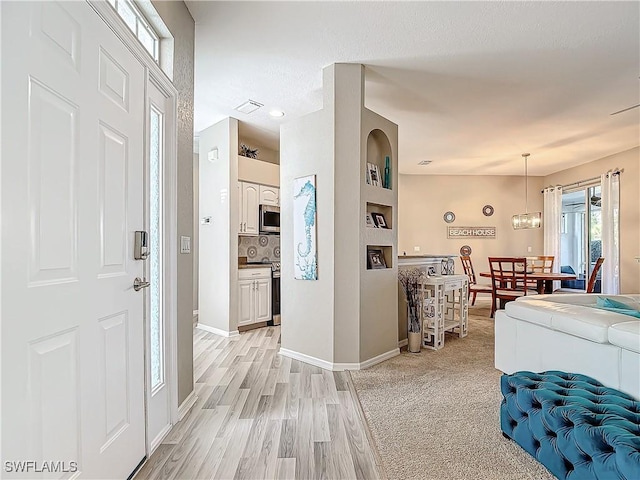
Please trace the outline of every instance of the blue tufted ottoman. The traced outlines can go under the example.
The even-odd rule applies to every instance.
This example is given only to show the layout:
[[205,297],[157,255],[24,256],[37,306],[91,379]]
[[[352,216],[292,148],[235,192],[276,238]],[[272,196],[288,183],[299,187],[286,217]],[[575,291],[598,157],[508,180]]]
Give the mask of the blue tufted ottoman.
[[608,480],[613,479],[640,480],[640,403],[628,395],[617,390],[605,387],[596,380],[587,376],[556,371],[548,371],[543,373],[519,372],[501,377],[501,389],[503,397],[500,412],[503,435],[514,440],[559,479],[585,480],[590,479]]

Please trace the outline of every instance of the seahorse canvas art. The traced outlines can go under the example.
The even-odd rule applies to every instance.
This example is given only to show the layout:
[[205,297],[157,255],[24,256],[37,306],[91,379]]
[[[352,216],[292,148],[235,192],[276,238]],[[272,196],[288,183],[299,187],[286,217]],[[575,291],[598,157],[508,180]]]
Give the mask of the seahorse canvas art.
[[307,280],[317,280],[317,260],[316,237],[316,175],[309,175],[309,176],[294,179],[294,273],[296,279]]

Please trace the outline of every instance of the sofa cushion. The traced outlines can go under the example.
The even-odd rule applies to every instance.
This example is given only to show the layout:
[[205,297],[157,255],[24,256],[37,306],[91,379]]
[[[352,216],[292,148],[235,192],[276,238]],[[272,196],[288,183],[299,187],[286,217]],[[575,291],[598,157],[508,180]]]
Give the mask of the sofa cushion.
[[523,297],[514,302],[508,303],[505,308],[506,312],[510,317],[545,326],[552,329],[599,343],[609,343],[608,334],[610,326],[627,320],[632,321],[630,317],[604,310],[589,308],[596,305],[596,295],[582,294],[575,295],[541,295],[533,297]]
[[608,297],[604,297],[598,296],[596,304],[596,307],[606,310],[609,310],[613,312],[631,316],[633,317],[640,318],[640,310],[636,309],[632,306],[627,304]]
[[631,321],[627,322],[619,323],[613,325],[609,328],[608,337],[611,344],[616,345],[624,349],[630,350],[635,352],[640,353],[640,321]]

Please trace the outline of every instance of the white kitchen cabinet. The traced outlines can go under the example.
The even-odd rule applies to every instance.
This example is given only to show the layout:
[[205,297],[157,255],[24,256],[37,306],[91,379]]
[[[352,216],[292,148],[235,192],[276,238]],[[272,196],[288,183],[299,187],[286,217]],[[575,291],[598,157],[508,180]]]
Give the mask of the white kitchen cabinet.
[[271,267],[265,268],[248,268],[239,270],[238,291],[238,301],[239,305],[238,318],[238,325],[242,326],[260,322],[265,322],[272,319],[271,290]]
[[263,185],[259,185],[260,199],[260,204],[270,205],[275,206],[279,206],[279,188]]
[[259,211],[260,185],[246,182],[239,182],[240,200],[240,219],[239,234],[250,236],[259,234]]

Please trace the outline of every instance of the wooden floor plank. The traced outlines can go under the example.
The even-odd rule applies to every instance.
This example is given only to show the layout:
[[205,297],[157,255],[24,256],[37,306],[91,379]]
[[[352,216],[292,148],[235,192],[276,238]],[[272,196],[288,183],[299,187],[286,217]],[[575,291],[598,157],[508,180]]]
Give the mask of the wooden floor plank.
[[254,421],[250,419],[245,420],[236,420],[233,434],[229,436],[229,441],[225,450],[220,464],[213,477],[215,480],[228,480],[234,477],[241,458],[243,449],[252,427]]
[[271,405],[270,416],[271,419],[281,419],[288,418],[286,412],[286,401],[288,396],[289,384],[287,383],[277,383],[275,389],[273,397],[273,401]]
[[329,428],[327,414],[325,399],[323,398],[312,398],[313,412],[313,424],[312,437],[314,442],[330,442],[331,440],[329,432]]
[[336,478],[333,470],[333,466],[330,457],[330,451],[329,442],[314,442],[314,474],[313,478],[316,480],[332,480]]
[[348,381],[346,372],[332,372],[337,391],[348,391],[349,389],[348,385]]
[[296,470],[296,462],[295,458],[278,458],[277,463],[276,474],[274,478],[277,480],[296,480],[295,472]]
[[284,419],[281,424],[281,431],[279,444],[278,457],[281,458],[295,458],[295,454],[294,449],[296,437],[296,429],[297,419]]
[[296,460],[296,478],[301,479],[308,479],[313,478],[314,472],[314,447],[312,438],[313,432],[313,400],[310,398],[303,398],[299,400],[299,412],[294,449]]

